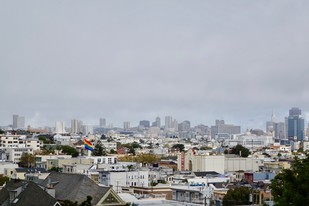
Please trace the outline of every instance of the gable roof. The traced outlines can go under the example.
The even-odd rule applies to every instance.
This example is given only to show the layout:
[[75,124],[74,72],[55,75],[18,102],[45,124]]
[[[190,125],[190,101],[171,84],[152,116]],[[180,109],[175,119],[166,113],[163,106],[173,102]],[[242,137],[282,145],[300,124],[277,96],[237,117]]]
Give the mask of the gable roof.
[[37,206],[43,206],[41,205],[48,206],[54,206],[57,202],[58,201],[41,188],[39,186],[32,182],[28,182],[27,184],[28,184],[23,192],[15,198],[16,202],[14,200],[13,203],[10,205],[15,206],[22,206],[26,205]]
[[96,205],[101,199],[110,189],[110,187],[103,187],[96,184],[95,182],[85,175],[80,174],[62,173],[53,172],[40,184],[44,187],[47,187],[49,181],[54,183],[55,195],[56,200],[69,200],[74,202],[76,201],[80,203],[86,200],[88,195],[92,197],[91,204]]
[[8,202],[10,197],[10,191],[16,190],[21,187],[23,187],[22,191],[15,198],[10,205],[15,206],[22,206],[26,205],[37,206],[54,206],[57,202],[58,201],[46,192],[40,187],[36,184],[32,182],[22,181],[17,181],[13,180],[9,182],[8,182],[6,186],[1,190],[0,191],[0,205],[1,205],[5,202],[9,203]]
[[0,205],[2,205],[9,197],[9,191],[15,190],[16,189],[22,186],[23,184],[23,182],[19,180],[12,180],[8,182],[7,181],[5,187],[0,190]]

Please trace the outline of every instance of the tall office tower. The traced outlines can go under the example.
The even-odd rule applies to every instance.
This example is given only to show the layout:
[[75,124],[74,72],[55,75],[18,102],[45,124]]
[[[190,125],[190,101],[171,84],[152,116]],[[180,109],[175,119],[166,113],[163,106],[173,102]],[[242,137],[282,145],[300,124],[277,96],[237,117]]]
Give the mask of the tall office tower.
[[285,130],[285,126],[284,122],[276,122],[278,123],[274,123],[274,134],[275,138],[281,139],[285,139],[285,134],[286,134]]
[[150,122],[147,120],[142,120],[141,122],[140,120],[139,126],[144,126],[142,127],[149,128],[150,126]]
[[289,116],[301,116],[301,110],[299,108],[295,107],[294,107],[290,109],[289,112]]
[[14,116],[13,114],[13,129],[24,129],[25,127],[25,117],[21,116],[15,114]]
[[178,123],[176,119],[175,118],[172,122],[172,127],[176,133],[178,130]]
[[156,117],[155,121],[156,123],[156,127],[159,127],[160,129],[161,125],[161,121],[160,117]]
[[130,129],[130,122],[129,121],[125,121],[123,124],[123,129],[126,130]]
[[228,135],[235,134],[239,134],[241,129],[240,126],[235,126],[231,124],[225,124],[224,120],[216,120],[216,124],[215,126],[211,126],[211,138],[215,138],[217,134],[230,134]]
[[275,117],[274,112],[272,112],[271,119],[271,121],[267,121],[266,124],[266,132],[269,133],[274,133],[274,131]]
[[165,128],[167,129],[172,128],[172,126],[173,120],[171,116],[166,116],[165,119]]
[[76,119],[72,119],[74,120],[71,120],[71,133],[73,134],[77,134],[81,132],[82,130],[82,121]]
[[100,118],[99,121],[99,126],[105,128],[106,126],[106,119],[104,118]]
[[304,138],[304,120],[301,115],[301,110],[298,108],[291,108],[289,111],[289,115],[287,120],[288,126],[288,137],[289,139],[293,139],[298,141],[302,141]]
[[55,125],[55,133],[60,134],[66,133],[65,128],[65,122],[61,121],[57,121]]

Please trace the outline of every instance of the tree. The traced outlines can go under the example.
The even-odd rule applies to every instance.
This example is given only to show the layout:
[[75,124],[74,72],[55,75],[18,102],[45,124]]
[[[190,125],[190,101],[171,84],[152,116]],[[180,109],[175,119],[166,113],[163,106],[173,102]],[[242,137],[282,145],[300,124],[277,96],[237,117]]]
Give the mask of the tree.
[[59,167],[53,167],[48,171],[61,172],[63,170]]
[[151,164],[157,162],[159,159],[156,155],[152,154],[140,154],[138,155],[133,159],[137,162]]
[[227,194],[224,196],[222,204],[223,203],[224,206],[243,205],[245,205],[249,204],[249,201],[250,191],[248,187],[242,187],[244,186],[228,190]]
[[0,134],[4,134],[5,132],[5,130],[4,132],[1,128],[0,130]]
[[71,155],[73,156],[71,157],[77,157],[78,155],[78,151],[74,148],[66,145],[62,145],[60,148],[64,154]]
[[91,203],[92,197],[91,196],[87,196],[87,199],[80,204],[79,206],[92,206]]
[[212,150],[212,148],[207,146],[202,146],[201,145],[200,150]]
[[271,187],[271,191],[275,201],[276,205],[284,206],[289,205],[304,205],[304,203],[309,202],[309,157],[308,152],[305,159],[295,158],[294,163],[292,169],[284,169],[282,172],[275,176],[274,180],[272,180]]
[[94,148],[93,153],[91,153],[95,156],[106,156],[106,152],[105,149],[100,141],[98,141]]
[[35,165],[35,156],[33,154],[27,153],[22,153],[22,155],[20,159],[19,165],[22,167],[28,167],[26,168],[34,167]]
[[3,176],[1,174],[0,179],[0,186],[3,186],[4,183],[9,181],[9,177]]
[[61,205],[62,206],[92,206],[91,201],[92,201],[92,197],[91,196],[87,196],[87,199],[81,203],[79,205],[77,201],[74,202],[70,200],[65,200],[59,201]]
[[110,154],[118,154],[116,153],[118,152],[113,149],[111,149],[110,152]]
[[172,148],[177,149],[181,152],[184,151],[184,147],[185,148],[183,144],[176,144],[172,146]]
[[238,144],[238,145],[232,148],[228,153],[231,154],[236,154],[241,156],[242,157],[248,157],[250,153],[249,149],[246,148],[241,145]]

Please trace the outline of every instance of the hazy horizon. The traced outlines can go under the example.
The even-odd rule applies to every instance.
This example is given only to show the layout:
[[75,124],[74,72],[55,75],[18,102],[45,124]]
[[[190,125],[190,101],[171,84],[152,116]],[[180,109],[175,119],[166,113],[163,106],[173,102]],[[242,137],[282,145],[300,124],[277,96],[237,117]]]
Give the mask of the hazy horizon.
[[139,0],[125,1],[106,1],[102,0],[86,1],[75,0],[59,1],[17,1],[0,1],[0,90],[1,96],[0,125],[12,124],[12,115],[17,114],[26,117],[26,123],[35,126],[53,125],[57,121],[64,121],[68,124],[71,119],[81,119],[86,124],[98,124],[100,118],[106,118],[108,122],[122,128],[123,121],[130,121],[132,126],[144,119],[152,121],[159,115],[163,124],[165,116],[171,116],[181,122],[188,119],[194,125],[200,124],[213,125],[216,119],[224,119],[228,124],[242,125],[242,130],[253,128],[265,129],[265,122],[270,120],[273,109],[279,121],[283,121],[291,107],[299,107],[302,111],[305,119],[309,119],[309,96],[307,74],[309,70],[309,1],[269,0],[251,1],[238,0],[232,1],[179,1],[173,0],[143,1]]

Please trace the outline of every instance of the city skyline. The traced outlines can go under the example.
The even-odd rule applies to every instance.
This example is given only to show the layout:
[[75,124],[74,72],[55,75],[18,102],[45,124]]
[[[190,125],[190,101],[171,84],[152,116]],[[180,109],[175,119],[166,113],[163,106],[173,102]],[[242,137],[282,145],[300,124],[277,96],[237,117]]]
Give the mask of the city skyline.
[[1,1],[0,6],[0,66],[1,70],[0,81],[1,104],[0,111],[0,126],[11,124],[12,114],[17,114],[26,118],[26,124],[37,126],[54,125],[56,121],[65,121],[68,125],[72,119],[80,119],[86,124],[98,124],[98,118],[105,118],[116,126],[122,127],[124,121],[130,121],[132,126],[145,119],[152,121],[159,115],[163,121],[168,114],[180,122],[186,120],[191,121],[191,125],[203,124],[212,125],[216,119],[223,119],[227,122],[246,128],[265,128],[265,122],[269,120],[273,110],[281,122],[292,106],[302,108],[304,118],[309,120],[309,83],[307,79],[309,46],[309,2],[305,0],[295,2],[284,0],[245,2],[247,1],[197,1],[193,3],[188,1],[94,1],[85,5],[84,1],[46,2],[31,1]]
[[[200,125],[212,126],[216,125],[218,121],[222,121],[230,125],[240,126],[242,133],[248,129],[261,129],[266,132],[275,130],[273,123],[286,123],[287,119],[290,117],[291,111],[296,111],[300,113],[299,115],[303,120],[305,124],[303,128],[307,128],[307,122],[306,117],[304,117],[302,109],[297,107],[292,107],[287,111],[287,115],[278,117],[273,110],[268,119],[262,121],[260,125],[256,125],[251,127],[246,126],[246,124],[240,124],[237,122],[232,122],[223,118],[217,118],[209,122],[209,124],[202,122],[195,124],[195,121],[188,119],[177,119],[176,117],[168,115],[162,116],[157,116],[150,119],[144,118],[136,121],[128,119],[124,120],[120,120],[113,122],[108,119],[104,117],[100,117],[91,121],[86,121],[81,118],[67,118],[59,119],[54,122],[50,124],[44,125],[43,124],[39,125],[31,124],[31,120],[27,120],[27,117],[23,116],[20,116],[16,114],[12,115],[11,123],[4,125],[0,125],[1,126],[7,126],[11,125],[13,129],[24,129],[28,126],[40,128],[47,127],[53,127],[57,128],[57,124],[64,124],[66,128],[70,128],[72,124],[75,132],[77,125],[96,126],[96,127],[109,128],[115,127],[116,128],[129,128],[138,127],[143,122],[148,122],[150,126],[156,126],[157,123],[163,128],[172,128],[174,123],[180,124],[184,122],[189,121],[192,127]],[[22,118],[22,126],[17,127],[15,126],[17,117]],[[269,128],[271,125],[271,129]],[[61,127],[64,128],[64,126]]]

